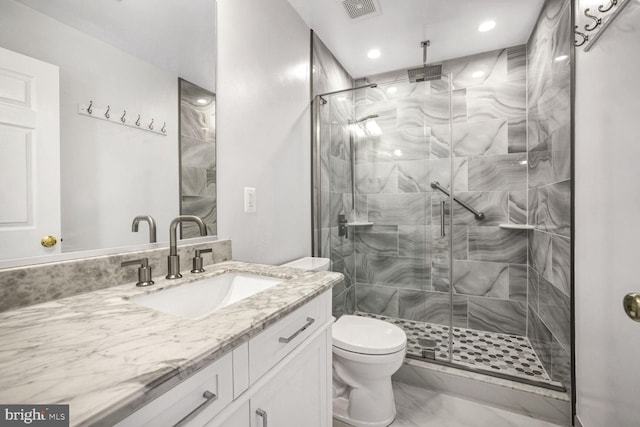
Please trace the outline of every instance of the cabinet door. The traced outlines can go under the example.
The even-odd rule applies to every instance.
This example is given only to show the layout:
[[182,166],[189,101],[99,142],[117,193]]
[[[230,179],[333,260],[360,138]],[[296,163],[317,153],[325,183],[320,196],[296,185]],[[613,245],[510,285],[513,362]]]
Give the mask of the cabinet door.
[[330,379],[328,357],[328,331],[319,335],[292,355],[290,360],[283,361],[276,370],[278,371],[251,399],[251,427],[328,427],[330,415],[328,393],[328,387]]
[[228,414],[227,413],[223,413],[206,425],[206,427],[250,427],[250,406],[248,400],[246,402]]

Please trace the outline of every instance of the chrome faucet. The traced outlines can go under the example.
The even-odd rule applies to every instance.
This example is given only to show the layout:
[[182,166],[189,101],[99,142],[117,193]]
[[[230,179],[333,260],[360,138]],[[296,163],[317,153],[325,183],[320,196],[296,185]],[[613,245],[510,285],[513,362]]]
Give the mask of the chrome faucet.
[[182,222],[195,222],[199,227],[201,236],[207,236],[207,230],[205,225],[201,218],[191,215],[180,215],[172,220],[170,224],[170,250],[168,258],[168,273],[166,277],[168,279],[174,279],[181,278],[180,269],[180,259],[177,250],[177,225]]
[[132,232],[138,232],[139,224],[141,221],[145,221],[149,223],[149,243],[156,243],[156,225],[155,221],[152,216],[148,215],[142,215],[140,216],[136,216],[133,220],[131,228]]

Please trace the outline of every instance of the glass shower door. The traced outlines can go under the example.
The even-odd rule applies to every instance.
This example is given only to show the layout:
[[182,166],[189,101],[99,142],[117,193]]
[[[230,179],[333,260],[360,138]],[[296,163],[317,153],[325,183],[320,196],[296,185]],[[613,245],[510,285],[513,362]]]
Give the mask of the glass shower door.
[[[394,81],[367,88],[316,98],[320,114],[323,201],[322,206],[324,254],[330,254],[333,270],[345,273],[345,285],[334,290],[334,314],[352,313],[382,319],[397,324],[406,331],[409,339],[408,351],[413,357],[448,358],[451,315],[451,295],[448,288],[450,264],[451,231],[448,196],[431,186],[434,181],[447,190],[451,181],[451,158],[449,152],[451,101],[449,78],[443,75],[439,80],[424,82]],[[443,201],[445,216],[440,215]]]

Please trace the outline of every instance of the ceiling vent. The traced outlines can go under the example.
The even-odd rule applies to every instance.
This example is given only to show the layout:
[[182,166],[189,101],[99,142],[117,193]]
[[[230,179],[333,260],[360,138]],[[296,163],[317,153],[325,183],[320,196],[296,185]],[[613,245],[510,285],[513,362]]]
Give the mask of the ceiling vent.
[[351,19],[358,20],[363,18],[367,18],[380,15],[381,13],[379,3],[375,0],[339,0],[344,7],[347,14]]

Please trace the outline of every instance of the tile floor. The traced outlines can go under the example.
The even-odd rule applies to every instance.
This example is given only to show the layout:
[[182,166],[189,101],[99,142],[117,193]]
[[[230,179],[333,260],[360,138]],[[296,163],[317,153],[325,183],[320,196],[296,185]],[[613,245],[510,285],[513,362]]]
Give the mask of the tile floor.
[[[556,385],[562,385],[551,380],[526,337],[454,327],[453,332],[453,353],[452,362],[458,364],[474,368],[548,383]],[[441,325],[400,319],[356,311],[356,315],[371,317],[387,321],[395,324],[403,329],[407,335],[407,354],[420,358],[428,358],[445,361],[449,361],[449,327]]]
[[[400,383],[393,382],[397,413],[396,419],[390,427],[558,427],[557,424],[542,421],[523,415],[479,403]],[[333,427],[350,427],[340,422],[334,420]]]

